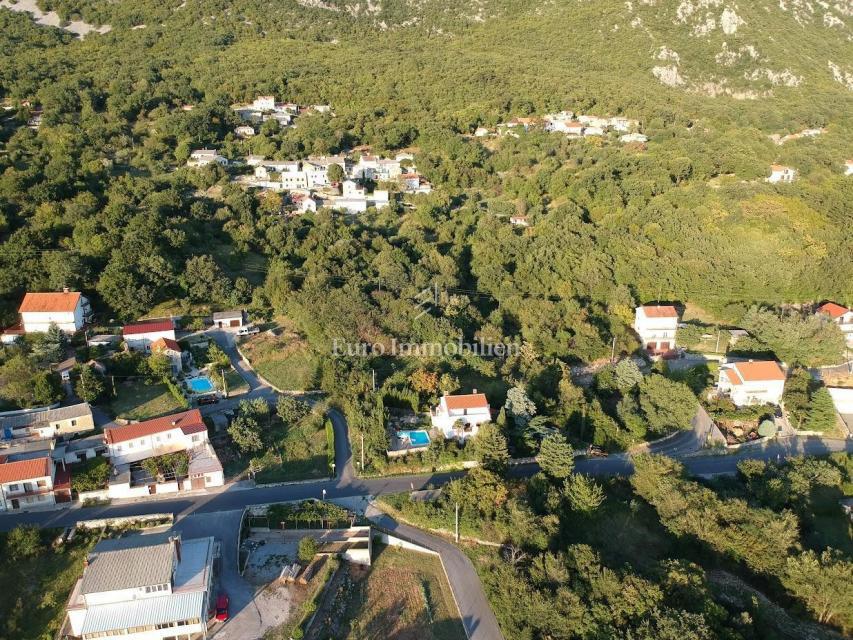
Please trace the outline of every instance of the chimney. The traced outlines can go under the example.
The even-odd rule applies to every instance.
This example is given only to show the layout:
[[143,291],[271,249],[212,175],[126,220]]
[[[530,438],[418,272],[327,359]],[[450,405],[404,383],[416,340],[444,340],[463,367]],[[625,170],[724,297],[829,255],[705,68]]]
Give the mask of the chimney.
[[172,420],[171,423],[172,426],[176,426],[178,423],[178,421],[176,420]]
[[181,540],[180,536],[171,537],[171,535],[169,539],[172,544],[176,554],[178,563],[182,562],[181,561]]
[[472,393],[475,394],[477,393],[477,389],[475,388],[473,388]]
[[70,292],[70,291],[69,287],[65,286],[64,286],[62,291],[66,294]]

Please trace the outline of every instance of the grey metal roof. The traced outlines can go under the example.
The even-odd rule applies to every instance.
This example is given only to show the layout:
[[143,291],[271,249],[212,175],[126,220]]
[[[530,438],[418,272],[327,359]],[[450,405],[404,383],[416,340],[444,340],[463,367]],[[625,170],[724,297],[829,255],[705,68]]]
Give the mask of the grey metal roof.
[[200,590],[191,592],[144,598],[111,604],[88,607],[84,620],[81,633],[86,634],[173,622],[196,618],[202,621],[206,620],[204,605],[205,592]]
[[92,411],[89,403],[81,403],[79,404],[33,412],[0,418],[0,427],[22,428],[39,424],[46,424],[56,421],[83,417],[92,415]]
[[214,321],[219,320],[238,318],[242,319],[243,315],[243,311],[239,309],[237,310],[232,310],[212,313],[212,317]]
[[168,539],[176,534],[167,532],[158,534],[138,535],[100,541],[88,555],[88,565],[84,570],[81,592],[85,594],[135,588],[170,583],[172,578],[173,558],[173,543]]

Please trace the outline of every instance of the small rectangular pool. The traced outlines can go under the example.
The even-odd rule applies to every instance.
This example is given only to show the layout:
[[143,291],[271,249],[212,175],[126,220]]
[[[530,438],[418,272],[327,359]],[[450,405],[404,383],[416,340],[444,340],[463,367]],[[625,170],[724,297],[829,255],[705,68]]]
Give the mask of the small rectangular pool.
[[430,438],[428,432],[424,430],[415,430],[413,431],[398,431],[397,436],[404,442],[408,441],[412,448],[419,447],[425,447],[430,445]]
[[208,377],[196,377],[186,381],[189,388],[194,394],[200,394],[209,393],[215,391],[215,387],[212,382]]

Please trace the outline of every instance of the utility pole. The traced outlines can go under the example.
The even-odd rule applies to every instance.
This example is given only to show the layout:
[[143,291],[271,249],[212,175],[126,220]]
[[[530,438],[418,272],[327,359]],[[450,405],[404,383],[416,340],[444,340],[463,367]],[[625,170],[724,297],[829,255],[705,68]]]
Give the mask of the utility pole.
[[364,436],[363,432],[360,433],[361,439],[361,468],[362,474],[364,471]]
[[436,281],[434,284],[434,302],[436,306],[440,306],[439,301],[439,291],[438,284]]
[[459,506],[458,501],[455,505],[455,540],[458,545],[459,542]]
[[117,394],[116,395],[115,382],[115,377],[116,376],[112,375],[110,376],[112,385],[113,396],[114,398]]
[[717,339],[716,344],[715,353],[719,353],[720,333],[721,333],[719,328],[718,327],[717,334]]
[[372,389],[374,393],[376,390],[376,380],[375,369],[371,369],[372,375]]
[[615,357],[616,337],[614,336],[612,341],[611,356],[611,363],[613,362]]

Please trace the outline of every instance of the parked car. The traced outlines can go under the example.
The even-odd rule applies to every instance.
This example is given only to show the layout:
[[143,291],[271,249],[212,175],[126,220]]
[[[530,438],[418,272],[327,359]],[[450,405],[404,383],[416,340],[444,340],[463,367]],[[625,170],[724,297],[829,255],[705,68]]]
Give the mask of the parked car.
[[253,335],[259,333],[260,331],[259,327],[252,325],[249,325],[238,328],[237,335],[242,336],[249,335]]
[[229,617],[228,607],[229,605],[229,598],[226,593],[222,592],[217,597],[215,608],[215,619],[221,621],[227,621]]
[[215,404],[219,402],[219,397],[215,395],[211,395],[209,396],[204,396],[197,399],[197,403],[199,406],[206,405],[210,405]]

